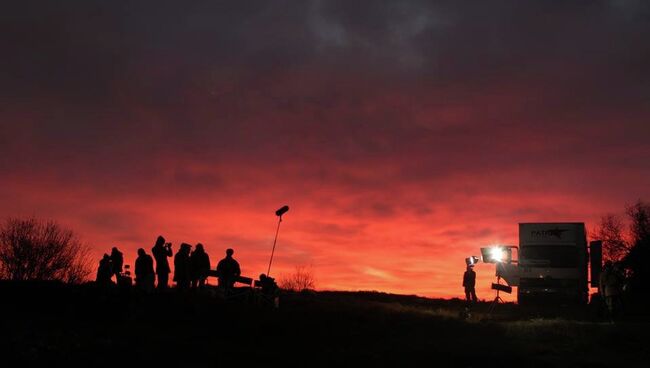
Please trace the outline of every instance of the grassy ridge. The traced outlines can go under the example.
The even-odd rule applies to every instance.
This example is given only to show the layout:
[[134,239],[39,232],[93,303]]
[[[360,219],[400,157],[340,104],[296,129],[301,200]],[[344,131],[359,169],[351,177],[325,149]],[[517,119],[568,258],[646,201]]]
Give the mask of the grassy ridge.
[[30,287],[3,284],[0,288],[4,296],[2,306],[2,345],[6,359],[30,363],[83,363],[94,366],[112,366],[139,361],[156,364],[205,367],[227,365],[265,365],[270,362],[293,366],[355,365],[396,366],[439,366],[477,367],[494,365],[527,367],[544,366],[612,366],[624,361],[627,366],[646,366],[648,356],[647,323],[643,321],[629,321],[617,324],[555,318],[533,318],[522,316],[515,305],[499,305],[495,318],[486,318],[487,304],[478,305],[469,321],[457,318],[465,303],[458,300],[443,300],[375,293],[320,292],[283,295],[280,310],[273,310],[242,301],[224,301],[209,295],[168,293],[144,296],[105,295],[89,287],[46,286]]

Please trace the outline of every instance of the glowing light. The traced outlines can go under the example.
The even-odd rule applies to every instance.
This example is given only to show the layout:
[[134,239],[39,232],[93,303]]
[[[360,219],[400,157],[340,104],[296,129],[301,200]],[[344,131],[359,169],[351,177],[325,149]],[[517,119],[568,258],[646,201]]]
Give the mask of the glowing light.
[[490,255],[493,260],[497,262],[503,262],[506,256],[504,249],[500,247],[495,247],[490,250]]

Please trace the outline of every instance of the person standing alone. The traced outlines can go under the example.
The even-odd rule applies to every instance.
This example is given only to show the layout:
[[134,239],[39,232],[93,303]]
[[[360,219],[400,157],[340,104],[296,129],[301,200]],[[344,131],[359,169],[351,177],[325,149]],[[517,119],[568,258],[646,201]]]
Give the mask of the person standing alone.
[[216,269],[216,273],[218,278],[219,283],[219,287],[225,290],[226,292],[232,290],[232,289],[237,278],[241,275],[240,267],[239,263],[233,258],[234,250],[232,249],[227,249],[226,253],[226,257],[219,262]]
[[475,291],[475,284],[476,274],[473,269],[474,266],[468,265],[463,277],[463,286],[465,291],[466,301],[476,303],[477,301],[477,297]]
[[623,277],[618,268],[610,261],[606,261],[599,278],[599,291],[603,299],[604,299],[610,321],[613,321],[618,315],[621,310],[622,304],[621,296],[622,293]]

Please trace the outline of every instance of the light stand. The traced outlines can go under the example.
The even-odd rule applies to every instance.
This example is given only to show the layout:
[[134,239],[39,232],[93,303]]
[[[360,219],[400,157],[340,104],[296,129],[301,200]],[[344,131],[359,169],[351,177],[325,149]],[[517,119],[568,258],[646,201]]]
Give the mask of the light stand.
[[[490,316],[499,303],[505,303],[500,296],[500,290],[509,294],[512,293],[512,286],[510,286],[512,273],[506,265],[510,266],[513,263],[517,263],[517,261],[512,259],[512,250],[514,249],[518,251],[518,247],[509,245],[498,245],[496,246],[486,247],[480,248],[483,262],[488,263],[495,263],[496,269],[497,283],[492,283],[491,288],[496,291],[496,295],[488,310],[488,316]],[[502,275],[506,276],[505,278],[506,284],[501,284]]]
[[[488,316],[490,316],[498,303],[504,303],[503,299],[501,298],[499,294],[500,292],[500,288],[496,287],[496,295],[493,301],[492,302],[490,307],[488,311]],[[502,285],[500,284],[501,276],[497,275],[497,285]],[[494,289],[494,285],[493,283],[493,287]]]

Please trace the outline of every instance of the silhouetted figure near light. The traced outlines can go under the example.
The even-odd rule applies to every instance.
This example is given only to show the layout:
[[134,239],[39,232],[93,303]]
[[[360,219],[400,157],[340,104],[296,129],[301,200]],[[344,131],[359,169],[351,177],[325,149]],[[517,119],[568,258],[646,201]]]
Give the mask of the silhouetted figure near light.
[[620,312],[623,280],[622,276],[618,270],[611,261],[606,261],[599,279],[599,290],[607,308],[609,318],[612,319]]
[[177,288],[180,290],[184,290],[189,288],[191,279],[190,270],[191,266],[190,259],[190,255],[191,245],[186,243],[182,243],[179,250],[174,258],[174,266],[175,266],[173,279],[176,283]]
[[232,257],[235,250],[231,249],[227,249],[226,253],[226,257],[220,261],[217,266],[216,272],[219,282],[219,287],[220,287],[226,290],[230,290],[232,289],[237,278],[241,273],[239,263]]
[[123,253],[119,251],[117,247],[113,247],[111,253],[110,257],[112,266],[112,271],[115,276],[115,279],[117,283],[119,283],[119,279],[123,270]]
[[113,273],[112,268],[110,256],[108,254],[104,254],[103,258],[100,260],[96,278],[96,282],[98,285],[105,286],[112,284],[111,278]]
[[152,254],[156,261],[156,273],[158,280],[158,284],[157,286],[159,290],[166,289],[168,286],[168,280],[170,271],[170,267],[167,258],[172,256],[172,247],[171,243],[165,243],[165,237],[159,236],[152,250]]
[[476,274],[473,269],[473,266],[468,265],[463,277],[463,286],[465,290],[466,301],[476,303],[477,301],[477,297],[475,291],[475,284]]
[[135,262],[135,273],[136,277],[135,281],[138,288],[145,291],[150,292],[154,289],[155,273],[154,274],[153,258],[144,251],[143,247],[138,250],[138,256]]
[[203,245],[199,242],[190,256],[191,268],[192,288],[200,287],[204,287],[211,266],[209,256],[205,251]]

